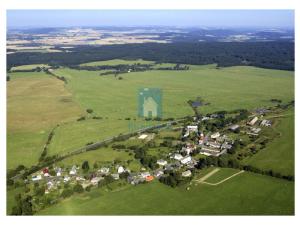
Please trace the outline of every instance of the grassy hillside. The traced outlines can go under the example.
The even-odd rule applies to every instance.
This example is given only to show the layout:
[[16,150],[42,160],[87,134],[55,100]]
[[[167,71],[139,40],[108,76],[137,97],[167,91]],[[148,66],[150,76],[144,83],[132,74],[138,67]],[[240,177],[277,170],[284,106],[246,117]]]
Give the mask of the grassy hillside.
[[97,189],[85,194],[73,196],[59,204],[55,205],[40,212],[41,215],[154,215],[251,215],[255,214],[262,215],[278,214],[283,215],[290,215],[294,214],[294,201],[293,197],[294,189],[294,183],[278,179],[246,172],[217,186],[212,186],[204,184],[192,186],[188,192],[184,187],[174,189],[156,181],[149,184],[135,186],[131,186],[125,190],[108,192],[103,189]]
[[66,90],[63,82],[43,73],[20,73],[11,73],[11,80],[7,84],[7,158],[8,168],[12,168],[20,164],[24,164],[25,166],[29,166],[37,162],[48,135],[53,126],[62,121],[72,120],[79,117],[82,111],[77,103],[73,101],[71,93]]

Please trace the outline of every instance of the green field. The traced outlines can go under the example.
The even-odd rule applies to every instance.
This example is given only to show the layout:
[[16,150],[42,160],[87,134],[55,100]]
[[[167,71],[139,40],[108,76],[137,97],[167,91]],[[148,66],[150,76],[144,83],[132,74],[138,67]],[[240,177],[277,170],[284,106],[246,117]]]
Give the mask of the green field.
[[43,64],[33,64],[29,65],[25,65],[13,67],[12,66],[11,71],[26,70],[30,70],[34,69],[38,67],[47,67],[45,68],[49,67],[49,65]]
[[294,175],[294,156],[295,152],[294,137],[294,112],[288,111],[284,117],[278,119],[280,123],[276,125],[275,130],[281,135],[267,145],[267,147],[256,154],[250,158],[243,160],[247,163],[256,167],[267,170],[267,169],[271,169],[276,172],[279,172],[284,175]]
[[21,164],[28,166],[36,164],[51,129],[59,122],[73,120],[79,117],[83,112],[77,103],[73,101],[71,93],[66,90],[63,82],[50,76],[48,76],[43,73],[21,72],[17,73],[11,73],[11,80],[7,84],[7,162],[8,168],[13,168]]
[[74,196],[58,204],[39,212],[40,215],[254,215],[267,215],[271,214],[288,215],[294,214],[294,183],[278,179],[246,172],[217,186],[213,186],[202,184],[195,186],[192,185],[188,192],[184,187],[176,188],[172,188],[155,181],[149,184],[133,186],[121,191],[108,192],[103,189],[96,189],[88,193]]
[[[76,165],[81,166],[84,161],[88,161],[90,166],[92,167],[93,166],[95,162],[97,162],[99,166],[111,164],[112,162],[116,161],[125,166],[130,166],[134,167],[130,169],[137,169],[136,167],[136,163],[134,158],[132,154],[130,156],[129,152],[125,152],[124,150],[119,150],[121,151],[114,150],[110,147],[106,147],[108,148],[102,148],[98,150],[84,153],[67,158],[57,163],[59,166],[70,167],[74,165]],[[132,161],[132,165],[128,164],[127,163],[128,159]]]
[[80,66],[94,66],[111,65],[120,65],[133,64],[137,63],[144,64],[151,64],[155,62],[151,61],[148,61],[140,59],[138,60],[127,60],[117,59],[113,59],[115,60],[99,61],[92,62],[80,64]]
[[[221,69],[217,69],[209,65],[207,66],[194,66],[190,71],[151,71],[122,74],[123,80],[119,80],[112,76],[99,76],[99,71],[82,71],[67,69],[60,69],[55,71],[57,75],[64,76],[70,81],[68,87],[83,108],[92,108],[99,116],[109,116],[109,118],[132,117],[136,117],[137,105],[137,92],[140,87],[154,87],[161,88],[163,92],[163,117],[180,117],[193,114],[187,102],[188,100],[195,99],[199,96],[203,97],[211,105],[202,107],[203,112],[244,108],[250,109],[271,104],[269,100],[272,98],[277,98],[287,102],[294,98],[294,90],[293,92],[294,79],[293,72],[285,71],[262,69],[251,67],[233,67]],[[282,86],[287,87],[291,88],[282,88]]]
[[[294,93],[293,89],[294,81],[293,72],[247,67],[231,67],[217,70],[215,65],[193,66],[187,71],[151,71],[122,74],[123,80],[119,80],[112,76],[99,76],[100,71],[81,71],[64,68],[54,71],[57,75],[66,77],[68,81],[66,85],[58,80],[41,73],[11,73],[11,80],[8,84],[8,167],[11,168],[21,163],[29,166],[35,163],[50,131],[56,124],[69,121],[58,128],[51,144],[49,154],[55,154],[71,150],[92,142],[128,131],[128,122],[124,118],[136,119],[137,123],[142,123],[137,117],[137,90],[142,87],[160,87],[163,92],[163,118],[172,117],[176,118],[194,114],[187,103],[189,99],[194,99],[198,96],[202,96],[210,105],[202,107],[203,113],[219,110],[227,110],[241,108],[246,108],[250,109],[271,104],[269,100],[274,97],[285,101],[293,100]],[[88,108],[93,109],[93,115],[103,117],[103,120],[91,120],[76,122],[77,118]],[[114,60],[99,62],[104,65],[109,64],[132,63],[136,61]],[[9,159],[14,158],[19,154],[25,155],[19,162]],[[281,88],[283,86],[292,88]]]
[[[172,71],[154,70],[121,74],[122,81],[112,75],[98,76],[102,71],[89,71],[64,68],[56,69],[54,73],[67,79],[67,83],[45,74],[28,72],[10,73],[11,80],[7,84],[7,168],[11,169],[21,164],[29,167],[37,163],[50,131],[58,124],[48,150],[49,155],[65,153],[84,146],[89,143],[108,138],[130,131],[129,122],[144,126],[152,125],[158,122],[145,122],[137,117],[138,89],[144,87],[161,88],[163,93],[163,118],[178,118],[193,114],[191,107],[187,104],[187,100],[193,100],[200,96],[210,104],[202,107],[201,112],[206,113],[220,110],[249,109],[273,105],[269,100],[275,98],[286,102],[294,99],[294,73],[290,71],[271,70],[245,66],[240,66],[217,69],[215,65],[191,66],[189,71]],[[246,172],[216,186],[202,184],[192,185],[189,191],[182,187],[173,189],[156,181],[146,185],[130,186],[121,191],[108,192],[103,189],[97,189],[90,192],[74,196],[39,213],[43,214],[72,214],[77,215],[120,214],[124,215],[167,214],[199,215],[230,214],[246,215],[259,214],[279,214],[290,215],[294,213],[294,182]],[[251,158],[246,158],[244,162],[263,169],[270,169],[285,174],[294,174],[294,113],[289,111],[287,116],[279,118],[273,129],[281,134]],[[91,168],[95,162],[104,165],[115,161],[134,171],[139,171],[141,166],[130,151],[114,150],[110,146],[67,158],[57,164],[68,168],[75,164],[80,166],[84,160],[88,160]],[[222,169],[206,180],[213,183],[218,182],[236,172],[232,169]],[[101,65],[115,65],[127,63],[152,63],[147,61],[111,60],[86,64],[90,66]],[[162,141],[164,137],[180,135],[174,132],[164,131],[157,136],[157,141]],[[162,147],[159,155],[156,149],[149,149],[148,154],[160,156],[169,152],[168,148]],[[14,190],[9,192],[8,205],[13,205]],[[141,140],[129,140],[125,142],[141,144]],[[210,168],[199,172],[199,176],[213,169]],[[77,121],[80,116],[86,116],[87,120]],[[85,109],[93,109],[89,116]],[[159,66],[173,66],[168,63]],[[102,119],[93,119],[94,115]]]

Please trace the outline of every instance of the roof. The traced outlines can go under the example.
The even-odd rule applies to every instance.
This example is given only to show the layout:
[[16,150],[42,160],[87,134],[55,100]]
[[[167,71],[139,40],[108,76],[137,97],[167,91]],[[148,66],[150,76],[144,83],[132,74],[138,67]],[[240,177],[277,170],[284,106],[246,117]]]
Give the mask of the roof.
[[149,135],[143,134],[139,136],[138,139],[144,139]]
[[147,180],[148,182],[153,180],[154,178],[154,177],[150,175],[151,176],[147,176],[146,178],[146,182]]

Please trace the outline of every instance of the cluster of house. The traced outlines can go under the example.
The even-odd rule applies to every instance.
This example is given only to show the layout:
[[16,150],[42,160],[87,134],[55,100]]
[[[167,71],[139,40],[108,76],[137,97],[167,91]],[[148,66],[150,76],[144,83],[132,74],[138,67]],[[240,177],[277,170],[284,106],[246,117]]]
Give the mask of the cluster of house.
[[247,132],[248,135],[253,136],[258,136],[262,129],[259,127],[255,127],[256,124],[259,124],[261,126],[269,127],[273,124],[272,123],[270,120],[264,119],[260,121],[259,120],[257,116],[255,116],[255,117],[251,119],[251,120],[247,122],[247,125],[251,126],[250,127],[249,132]]
[[[207,135],[204,135],[204,133],[198,130],[198,126],[196,125],[191,125],[186,127],[186,131],[183,137],[188,137],[192,132],[196,133],[198,138],[198,142],[197,145],[194,145],[187,143],[185,147],[182,148],[182,152],[183,151],[188,155],[195,150],[195,149],[200,148],[200,154],[206,155],[209,156],[219,156],[226,153],[227,151],[228,150],[232,148],[233,141],[229,139],[226,135],[222,135],[218,132],[216,132],[212,134],[208,133]],[[233,125],[237,127],[232,127],[232,129],[237,129],[240,127],[237,125]]]

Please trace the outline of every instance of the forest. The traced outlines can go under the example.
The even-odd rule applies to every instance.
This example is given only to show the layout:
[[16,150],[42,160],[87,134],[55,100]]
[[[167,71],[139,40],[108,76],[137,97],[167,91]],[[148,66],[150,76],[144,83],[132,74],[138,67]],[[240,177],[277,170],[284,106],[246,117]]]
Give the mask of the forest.
[[48,64],[54,66],[72,66],[93,61],[98,61],[116,59],[140,59],[149,60],[161,63],[176,63],[196,65],[200,65],[216,63],[220,67],[243,65],[254,66],[264,68],[286,70],[294,70],[294,42],[247,42],[243,43],[239,42],[214,42],[192,43],[183,42],[181,43],[161,43],[129,44],[118,45],[94,46],[75,46],[71,52],[67,52],[60,46],[54,47],[62,52],[43,53],[39,52],[18,52],[7,55],[7,69],[16,66],[30,64]]

